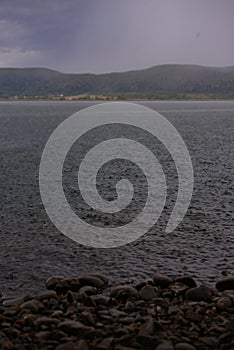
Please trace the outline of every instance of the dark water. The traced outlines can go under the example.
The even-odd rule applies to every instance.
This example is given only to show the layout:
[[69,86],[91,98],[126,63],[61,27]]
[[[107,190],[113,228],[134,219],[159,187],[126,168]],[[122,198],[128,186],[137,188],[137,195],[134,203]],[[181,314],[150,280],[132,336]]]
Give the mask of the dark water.
[[[90,271],[100,271],[115,279],[122,279],[126,277],[133,279],[150,275],[155,272],[171,275],[191,274],[199,281],[211,283],[224,274],[234,273],[234,102],[147,102],[141,103],[160,112],[175,126],[183,138],[190,153],[194,169],[194,192],[190,207],[185,218],[173,233],[167,235],[164,230],[176,197],[177,179],[175,168],[169,155],[162,148],[159,159],[167,176],[169,190],[165,209],[156,226],[144,236],[133,243],[120,248],[110,249],[98,249],[84,247],[70,240],[59,232],[50,221],[43,207],[40,196],[38,178],[40,159],[45,144],[49,136],[62,121],[73,113],[92,104],[87,102],[15,102],[11,103],[0,103],[0,223],[0,275],[1,291],[6,291],[23,283],[17,290],[37,290],[42,289],[46,278],[52,275],[75,275]],[[125,168],[119,164],[112,164],[102,175],[106,184],[108,169],[114,176],[118,169],[128,173],[135,169]],[[75,199],[72,185],[69,179],[66,190],[72,203]],[[66,166],[68,177],[72,164],[72,158]],[[140,176],[134,178],[136,183],[142,180]],[[88,217],[89,212],[83,212],[83,218]],[[144,142],[151,143],[150,139]],[[133,210],[138,210],[137,205]],[[110,192],[106,196],[114,194]]]

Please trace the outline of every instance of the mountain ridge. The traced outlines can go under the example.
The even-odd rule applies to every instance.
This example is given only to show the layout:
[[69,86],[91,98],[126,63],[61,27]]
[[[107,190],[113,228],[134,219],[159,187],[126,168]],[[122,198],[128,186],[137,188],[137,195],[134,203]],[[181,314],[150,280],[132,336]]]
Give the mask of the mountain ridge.
[[52,69],[39,67],[19,68],[0,68],[0,98],[8,98],[12,96],[41,96],[45,97],[59,95],[69,96],[87,94],[121,96],[139,96],[153,98],[162,95],[174,96],[172,95],[197,94],[220,95],[229,98],[234,98],[234,66],[221,67],[217,67],[194,65],[188,64],[184,65],[172,64],[167,64],[149,67],[139,70],[133,70],[122,72],[103,73],[99,74],[91,73],[63,73]]

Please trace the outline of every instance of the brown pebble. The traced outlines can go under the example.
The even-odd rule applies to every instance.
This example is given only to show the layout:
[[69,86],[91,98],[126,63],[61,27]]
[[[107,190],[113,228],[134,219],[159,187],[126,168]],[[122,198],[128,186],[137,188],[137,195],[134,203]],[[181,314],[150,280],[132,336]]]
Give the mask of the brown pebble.
[[178,343],[175,345],[175,350],[196,350],[196,348],[192,345],[188,343],[182,342]]
[[139,336],[146,336],[153,335],[154,331],[154,322],[152,317],[150,316],[149,315],[146,319],[146,322],[140,326],[139,332]]
[[40,301],[36,300],[30,300],[25,302],[20,305],[20,309],[27,309],[31,311],[33,313],[37,313],[41,310],[44,309],[44,306]]
[[164,275],[156,274],[154,276],[153,274],[153,279],[155,286],[158,286],[163,289],[166,288],[173,282],[172,279]]
[[143,300],[147,301],[157,298],[159,296],[158,291],[159,290],[155,287],[148,285],[144,286],[140,291],[140,295]]
[[197,285],[195,281],[192,277],[188,276],[185,276],[181,277],[176,278],[176,280],[174,281],[179,282],[189,287],[189,288],[193,288],[197,287]]
[[212,297],[213,294],[211,289],[209,287],[203,286],[198,287],[192,288],[187,290],[185,294],[186,299],[193,301],[210,301]]
[[86,286],[90,286],[94,287],[99,288],[103,287],[105,284],[105,282],[101,279],[100,278],[89,275],[85,276],[83,276],[79,278],[79,282],[81,286],[81,287]]
[[40,316],[42,317],[39,317],[35,320],[34,321],[35,326],[38,326],[36,327],[43,325],[49,326],[53,324],[58,324],[59,322],[60,321],[56,318],[48,317],[44,316]]
[[42,292],[33,296],[33,299],[41,301],[43,301],[47,299],[49,300],[50,299],[57,299],[57,295],[55,291],[52,290],[48,291]]
[[222,296],[224,297],[220,297],[217,301],[216,306],[218,310],[223,311],[227,310],[227,309],[232,307],[232,302],[231,298],[230,298],[227,296]]
[[107,338],[105,339],[104,339],[98,344],[96,349],[101,350],[107,350],[111,349],[111,345],[113,341],[113,339],[111,338]]
[[220,291],[229,290],[234,290],[234,276],[230,276],[228,277],[218,281],[216,284],[216,288]]
[[66,320],[58,324],[58,328],[68,334],[80,336],[84,336],[91,328],[85,325],[78,321],[68,320]]
[[126,285],[121,285],[111,288],[111,294],[110,292],[111,297],[116,297],[120,296],[124,294],[129,298],[134,297],[132,298],[137,298],[139,297],[139,293],[138,292],[134,287]]
[[62,344],[58,345],[55,350],[89,350],[89,348],[85,340],[81,340],[77,343],[73,342],[69,342]]
[[79,292],[81,293],[84,292],[87,296],[88,294],[88,296],[97,294],[97,290],[98,291],[96,287],[89,286],[85,286],[81,288]]
[[66,278],[59,276],[52,276],[54,277],[50,277],[46,282],[46,285],[47,289],[56,291],[56,293],[60,294],[64,294],[69,290],[74,292],[78,292],[81,286],[80,287],[79,279],[77,278]]
[[174,350],[174,347],[171,341],[165,341],[161,343],[157,346],[156,350]]

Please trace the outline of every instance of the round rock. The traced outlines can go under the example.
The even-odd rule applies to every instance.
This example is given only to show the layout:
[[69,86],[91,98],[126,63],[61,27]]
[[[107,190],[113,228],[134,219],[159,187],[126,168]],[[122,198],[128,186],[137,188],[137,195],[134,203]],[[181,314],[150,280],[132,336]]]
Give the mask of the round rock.
[[177,343],[175,346],[175,350],[196,350],[196,348],[192,345],[188,343],[182,342],[181,343]]
[[232,302],[231,298],[230,298],[227,296],[222,296],[224,297],[220,297],[217,301],[216,306],[218,310],[223,311],[224,311],[232,307]]
[[125,293],[129,295],[131,297],[139,297],[139,293],[138,292],[134,287],[127,285],[118,285],[120,286],[116,286],[112,288],[111,289],[110,295],[111,297],[115,297],[121,293]]
[[187,300],[196,301],[210,301],[211,299],[213,294],[211,289],[209,287],[203,286],[199,286],[201,287],[197,287],[189,289],[186,291],[185,296]]
[[174,350],[174,346],[173,346],[172,342],[168,341],[164,341],[158,345],[156,349],[157,350]]
[[37,313],[41,310],[44,309],[44,306],[40,301],[36,300],[31,300],[26,302],[25,302],[20,305],[20,309],[27,309],[31,311],[33,313]]
[[99,288],[103,287],[106,283],[101,279],[97,277],[90,275],[86,275],[88,276],[83,276],[79,278],[79,282],[82,287],[85,286],[89,286],[97,288]]
[[173,282],[172,279],[164,275],[156,274],[153,277],[153,279],[155,286],[158,286],[163,289],[166,288]]
[[77,278],[65,278],[58,276],[53,276],[46,281],[46,285],[47,289],[56,291],[56,293],[60,294],[64,294],[69,290],[74,292],[78,292],[81,286],[80,287],[79,279]]
[[195,281],[192,277],[188,276],[184,276],[182,277],[177,277],[175,281],[178,282],[179,282],[189,287],[189,288],[193,288],[197,287],[197,285]]
[[143,287],[140,291],[140,295],[143,300],[147,301],[157,298],[159,296],[157,288],[149,285],[147,285]]
[[221,291],[228,290],[234,290],[234,276],[230,276],[230,277],[225,278],[217,282],[216,285],[217,290]]

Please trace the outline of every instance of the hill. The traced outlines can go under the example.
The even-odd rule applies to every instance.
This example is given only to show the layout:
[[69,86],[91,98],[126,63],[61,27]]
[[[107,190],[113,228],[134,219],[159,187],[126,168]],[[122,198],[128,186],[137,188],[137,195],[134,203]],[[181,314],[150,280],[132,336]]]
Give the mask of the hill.
[[37,96],[46,97],[63,94],[64,96],[75,95],[103,95],[118,96],[123,98],[134,97],[150,98],[165,97],[180,97],[192,95],[206,95],[211,97],[234,98],[234,67],[209,67],[193,65],[161,65],[145,69],[120,73],[92,74],[67,74],[56,71],[43,68],[0,68],[0,98],[8,98],[12,96],[24,97],[22,96],[33,97]]

